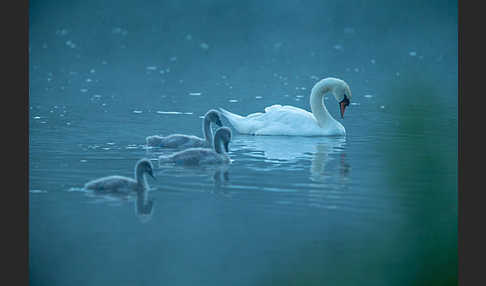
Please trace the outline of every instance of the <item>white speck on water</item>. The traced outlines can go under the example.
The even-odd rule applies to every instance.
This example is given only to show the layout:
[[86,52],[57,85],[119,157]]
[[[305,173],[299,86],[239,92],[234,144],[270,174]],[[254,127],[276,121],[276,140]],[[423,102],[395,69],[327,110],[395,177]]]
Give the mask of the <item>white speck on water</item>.
[[262,99],[264,97],[260,96],[255,96],[255,99]]
[[47,191],[43,190],[30,190],[30,193],[47,193]]
[[185,37],[185,39],[189,41],[190,40],[192,40],[192,35],[191,34],[187,34]]
[[144,111],[138,110],[133,110],[133,113],[140,114]]
[[105,105],[106,107],[106,103],[102,103],[103,108]]
[[303,98],[305,96],[301,95],[296,95],[296,98]]
[[76,44],[75,44],[70,40],[66,41],[65,44],[71,48],[75,48],[76,46]]
[[360,103],[355,102],[351,102],[351,105],[360,105]]
[[356,72],[359,72],[359,68],[354,68],[355,73]]
[[119,27],[116,27],[112,29],[112,33],[115,34],[119,34],[123,36],[126,36],[128,32],[128,31]]
[[166,68],[165,71],[167,73],[171,72],[170,71],[170,68]]
[[366,98],[371,98],[374,96],[370,94],[367,94],[363,96]]
[[375,59],[372,59],[370,60],[371,64],[375,64],[376,63]]
[[79,161],[83,163],[87,162],[87,160],[83,159]]
[[383,105],[381,105],[380,108],[383,109],[386,107]]
[[51,78],[47,78],[47,80],[49,83],[52,79]]
[[159,74],[164,74],[166,72],[163,70],[158,71],[161,73]]
[[198,96],[202,94],[201,92],[190,92],[189,95]]
[[68,126],[72,124],[70,122],[66,122],[66,126],[67,124]]
[[39,116],[34,116],[33,119],[41,119],[41,117]]
[[92,73],[95,73],[95,69],[91,69],[90,72],[90,73],[94,74]]
[[204,50],[208,50],[209,49],[209,45],[208,44],[203,42],[203,43],[200,44],[200,47]]
[[105,147],[100,149],[107,150],[105,151],[111,150],[109,147]]
[[336,44],[335,46],[334,44],[334,49],[337,50],[342,50],[342,46],[338,44]]
[[98,94],[94,94],[93,97],[94,98],[98,99],[102,97],[102,96]]
[[284,43],[280,42],[278,42],[274,44],[274,48],[277,49],[279,49],[282,45]]
[[107,63],[107,61],[103,60],[101,63],[104,65],[108,64]]
[[287,94],[282,95],[285,97],[289,97],[289,95]]
[[181,112],[171,111],[156,111],[157,114],[182,114]]
[[92,79],[88,78],[84,81],[88,82],[92,82]]
[[105,144],[110,145],[115,145],[115,143],[113,142],[108,142]]
[[412,51],[408,53],[410,54],[408,55],[412,56],[416,56],[418,54],[414,51]]
[[88,89],[83,89],[85,88],[79,90],[84,93],[88,91]]
[[396,75],[397,77],[401,75],[400,74],[399,72],[396,72]]
[[155,66],[147,66],[146,69],[149,70],[155,70],[153,71],[157,70],[157,67]]
[[295,101],[300,101],[300,98],[295,98]]
[[221,78],[223,79],[227,79],[227,76],[226,75],[222,75]]
[[42,46],[42,48],[47,49],[48,47],[49,46],[45,43],[43,43]]
[[42,121],[39,123],[44,124],[48,123],[46,122],[48,121]]
[[344,28],[344,33],[349,34],[353,34],[355,31],[355,29],[351,27],[348,27]]
[[169,60],[173,62],[177,60],[177,57],[174,56],[170,58],[171,59]]
[[317,76],[313,75],[309,77],[311,78],[310,79],[314,80],[318,80],[319,78]]
[[194,113],[192,112],[185,112],[183,114],[187,115],[191,115]]
[[57,30],[56,33],[58,35],[63,36],[68,34],[68,30],[66,29],[59,29],[61,30]]
[[230,99],[229,102],[234,103],[238,102],[238,100],[234,99]]

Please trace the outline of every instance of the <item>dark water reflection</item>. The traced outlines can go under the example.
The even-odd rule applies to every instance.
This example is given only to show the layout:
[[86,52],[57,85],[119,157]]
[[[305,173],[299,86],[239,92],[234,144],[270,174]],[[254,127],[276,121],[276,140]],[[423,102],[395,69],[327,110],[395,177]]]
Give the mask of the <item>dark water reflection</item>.
[[[306,4],[294,1],[244,1],[232,4],[220,1],[119,2],[73,1],[64,3],[31,1],[30,21],[29,176],[29,266],[31,285],[453,285],[457,283],[457,3],[453,1],[377,1],[375,6],[368,2],[310,1]],[[344,119],[339,119],[348,132],[345,138],[234,135],[230,147],[231,165],[218,167],[188,168],[159,165],[156,158],[171,151],[144,147],[146,135],[180,133],[201,135],[201,116],[210,108],[224,107],[241,115],[261,111],[271,104],[288,104],[309,110],[308,97],[315,80],[329,75],[347,80],[354,95]],[[134,164],[143,156],[154,161],[156,181],[149,179],[150,191],[125,197],[97,196],[79,189],[89,180],[108,175],[132,176]],[[331,97],[325,101],[331,114],[338,118],[338,106]]]

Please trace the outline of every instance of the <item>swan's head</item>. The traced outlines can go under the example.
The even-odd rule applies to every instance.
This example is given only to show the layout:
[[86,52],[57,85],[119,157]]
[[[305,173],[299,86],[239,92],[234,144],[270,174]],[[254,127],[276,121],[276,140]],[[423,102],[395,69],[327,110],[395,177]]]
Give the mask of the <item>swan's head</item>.
[[153,166],[150,160],[144,158],[144,159],[139,160],[136,166],[137,172],[137,173],[142,174],[148,173],[154,180],[155,178],[153,174]]
[[220,138],[225,150],[225,152],[229,152],[229,142],[230,144],[232,134],[231,133],[231,129],[227,127],[221,127],[217,129],[215,133],[215,138]]
[[338,102],[340,107],[340,110],[341,118],[343,118],[346,107],[350,104],[350,101],[352,96],[351,91],[348,84],[344,81],[339,79],[334,78],[330,78],[333,84],[332,85],[331,91],[335,98]]
[[223,125],[221,119],[220,112],[216,110],[212,109],[205,114],[205,119],[210,121],[210,122],[214,123],[220,127],[224,126]]

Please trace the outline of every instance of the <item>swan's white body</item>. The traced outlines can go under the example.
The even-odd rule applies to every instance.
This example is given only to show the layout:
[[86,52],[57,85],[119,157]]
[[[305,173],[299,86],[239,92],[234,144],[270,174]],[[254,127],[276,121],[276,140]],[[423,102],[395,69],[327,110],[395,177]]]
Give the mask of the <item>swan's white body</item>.
[[264,113],[256,113],[250,114],[245,117],[235,114],[221,108],[220,109],[222,113],[239,133],[254,135],[279,135],[302,136],[341,136],[346,134],[344,126],[332,117],[327,110],[324,104],[323,99],[324,94],[331,91],[337,100],[340,101],[346,96],[350,99],[351,95],[349,87],[344,81],[334,78],[325,78],[316,83],[311,91],[310,102],[312,113],[300,108],[291,106],[273,105],[266,108]]

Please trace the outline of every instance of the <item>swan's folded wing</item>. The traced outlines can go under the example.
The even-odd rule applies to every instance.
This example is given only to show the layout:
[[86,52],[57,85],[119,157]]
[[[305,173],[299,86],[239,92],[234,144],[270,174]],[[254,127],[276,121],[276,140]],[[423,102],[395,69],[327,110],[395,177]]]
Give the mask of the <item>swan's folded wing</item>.
[[210,149],[204,148],[192,148],[179,152],[175,153],[170,156],[171,161],[177,164],[193,165],[197,165],[202,162],[209,160],[212,160],[215,156],[215,152]]
[[193,144],[197,144],[203,142],[204,142],[204,140],[198,137],[192,135],[174,134],[166,137],[163,141],[163,145],[164,147],[173,148],[177,148]]
[[88,182],[85,186],[85,188],[102,192],[109,192],[107,191],[113,192],[125,190],[130,188],[133,184],[137,184],[134,180],[126,177],[120,176],[109,176]]

